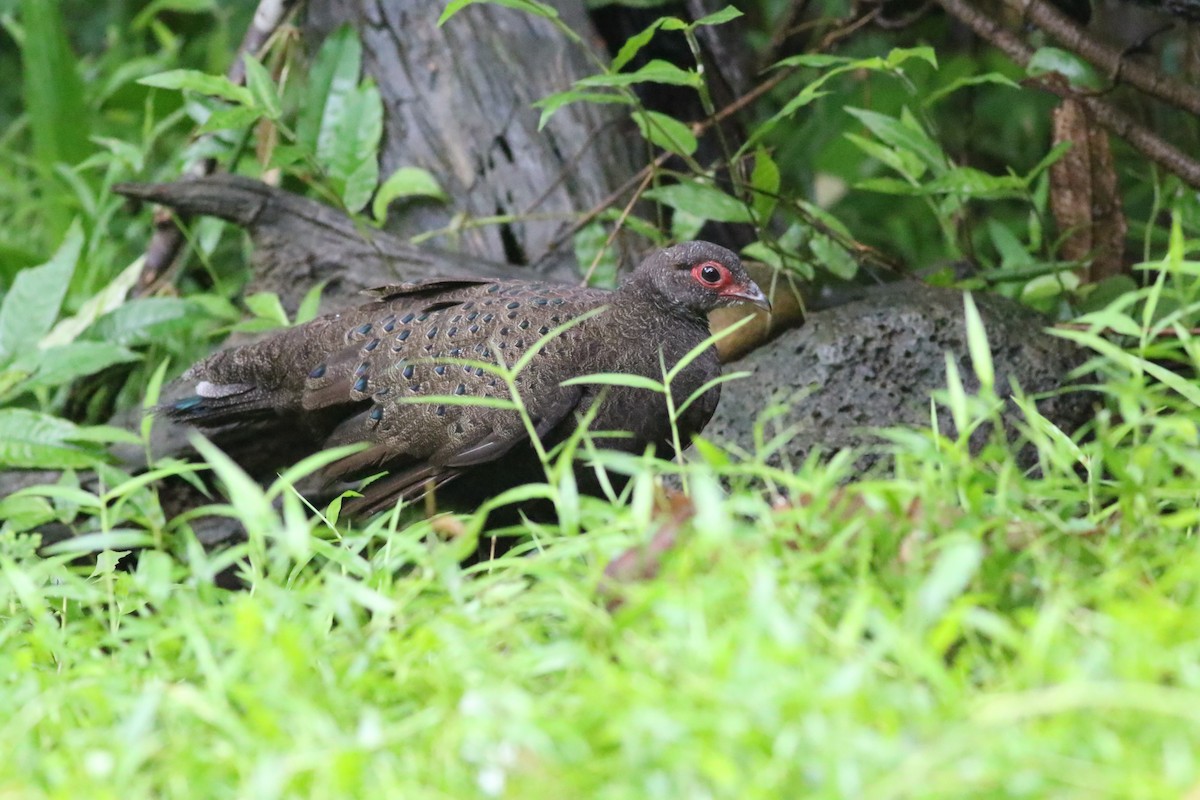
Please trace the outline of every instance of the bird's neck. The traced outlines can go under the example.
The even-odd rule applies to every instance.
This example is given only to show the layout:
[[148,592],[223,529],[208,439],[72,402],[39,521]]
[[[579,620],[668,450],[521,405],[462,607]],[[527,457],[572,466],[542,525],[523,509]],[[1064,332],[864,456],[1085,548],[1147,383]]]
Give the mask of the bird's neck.
[[644,275],[634,272],[623,279],[617,289],[618,298],[616,302],[617,307],[630,309],[631,314],[644,314],[648,311],[675,318],[681,321],[700,325],[707,329],[708,323],[707,313],[695,310],[681,301],[675,301],[661,292]]

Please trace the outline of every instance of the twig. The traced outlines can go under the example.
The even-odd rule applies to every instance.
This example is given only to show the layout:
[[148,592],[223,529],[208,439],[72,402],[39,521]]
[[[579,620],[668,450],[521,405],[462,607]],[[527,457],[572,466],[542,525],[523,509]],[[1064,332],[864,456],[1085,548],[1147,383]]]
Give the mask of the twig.
[[1177,79],[1145,64],[1126,58],[1124,52],[1096,39],[1046,0],[1003,0],[1007,5],[1044,30],[1070,50],[1103,70],[1115,80],[1123,81],[1150,95],[1193,114],[1200,115],[1200,89]]
[[[1037,84],[1063,98],[1073,98],[1082,103],[1101,125],[1123,139],[1149,159],[1181,178],[1191,186],[1200,188],[1200,163],[1157,135],[1111,104],[1097,97],[1074,91],[1062,80],[1042,79]],[[978,36],[994,45],[1022,67],[1027,66],[1034,50],[1018,37],[966,0],[938,0],[945,10],[973,30]]]

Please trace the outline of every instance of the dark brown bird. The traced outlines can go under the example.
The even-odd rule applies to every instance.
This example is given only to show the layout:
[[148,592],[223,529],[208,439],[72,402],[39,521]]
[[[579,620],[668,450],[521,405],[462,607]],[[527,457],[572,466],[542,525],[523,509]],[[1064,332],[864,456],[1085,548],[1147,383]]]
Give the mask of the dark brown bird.
[[[195,425],[253,473],[263,474],[326,447],[365,441],[367,448],[326,468],[329,480],[356,480],[385,470],[389,474],[363,488],[363,498],[346,511],[368,514],[436,486],[451,504],[473,505],[511,486],[545,478],[525,425],[515,409],[496,407],[495,401],[512,400],[508,385],[489,365],[513,365],[544,339],[514,382],[541,442],[549,449],[568,437],[598,398],[591,430],[624,433],[601,438],[600,446],[641,454],[649,444],[670,453],[673,440],[665,397],[651,390],[621,386],[561,385],[567,379],[598,373],[625,373],[657,379],[709,336],[708,311],[742,301],[770,307],[733,252],[706,242],[688,242],[652,253],[614,292],[531,281],[442,281],[384,287],[373,292],[379,299],[349,311],[325,316],[251,345],[219,352],[188,369],[171,394],[184,397],[162,408],[173,421]],[[715,350],[710,346],[676,375],[670,388],[678,405],[721,373]],[[678,419],[681,443],[705,427],[717,404],[720,386],[708,388]],[[458,398],[492,398],[494,406],[454,404]]]

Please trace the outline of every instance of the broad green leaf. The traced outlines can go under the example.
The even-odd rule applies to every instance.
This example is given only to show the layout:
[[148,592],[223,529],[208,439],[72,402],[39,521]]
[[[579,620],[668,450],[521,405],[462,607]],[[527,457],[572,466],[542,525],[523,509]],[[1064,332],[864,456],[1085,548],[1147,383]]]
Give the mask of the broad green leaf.
[[10,468],[37,469],[60,469],[89,467],[97,462],[98,454],[77,446],[73,442],[78,429],[73,423],[54,416],[26,409],[10,408],[0,410],[0,466]]
[[329,35],[320,47],[309,74],[307,91],[297,119],[297,140],[320,160],[325,160],[333,148],[338,121],[344,115],[347,98],[357,87],[361,66],[361,44],[357,34],[351,26],[343,26]]
[[1074,53],[1056,47],[1042,47],[1035,51],[1026,67],[1027,74],[1036,77],[1052,73],[1062,74],[1073,87],[1094,91],[1100,91],[1106,88],[1106,82],[1096,71],[1092,65]]
[[198,129],[199,132],[204,133],[228,130],[242,130],[255,123],[263,117],[260,110],[253,106],[238,105],[214,110]]
[[714,187],[691,181],[654,188],[645,193],[645,197],[704,219],[723,222],[752,222],[752,216],[745,203]]
[[318,315],[322,293],[328,281],[321,281],[312,287],[306,292],[297,309],[294,321],[294,325],[300,325],[310,321]]
[[284,327],[288,325],[289,321],[278,294],[271,292],[262,292],[249,295],[245,299],[245,303],[248,309],[257,317],[271,323],[275,326]]
[[756,217],[761,225],[765,225],[770,219],[777,205],[781,179],[779,168],[770,153],[765,149],[760,147],[755,151],[754,167],[750,176],[750,185],[753,190],[752,206]]
[[977,169],[969,167],[956,167],[926,183],[922,188],[923,194],[951,194],[978,199],[987,199],[1024,198],[1026,191],[1026,180],[1018,176],[994,176]]
[[655,59],[632,73],[601,74],[587,77],[577,81],[575,86],[588,88],[605,87],[618,87],[647,82],[696,87],[701,86],[702,80],[696,72],[683,69],[665,60]]
[[365,207],[378,183],[378,147],[382,134],[382,103],[378,89],[369,82],[348,94],[344,112],[335,124],[336,137],[328,160],[324,165],[332,178],[341,183],[342,200],[349,211],[356,212]]
[[961,89],[980,85],[993,84],[1010,88],[1019,89],[1019,85],[1008,77],[996,72],[990,72],[984,74],[957,78],[945,86],[938,89],[929,94],[923,101],[923,106],[930,107],[951,94]]
[[823,233],[814,232],[809,246],[815,259],[828,271],[837,277],[847,280],[852,279],[858,272],[858,263],[851,253],[834,239]]
[[99,319],[87,329],[86,335],[90,338],[130,347],[151,343],[170,332],[194,328],[199,306],[191,301],[167,297],[149,297],[127,301]]
[[74,340],[93,323],[105,314],[122,305],[130,289],[136,284],[142,269],[145,256],[136,259],[120,273],[106,286],[82,304],[79,309],[73,316],[60,320],[48,334],[38,343],[39,347],[46,348],[66,344]]
[[928,169],[926,165],[916,154],[906,150],[894,148],[869,138],[853,133],[845,133],[844,136],[863,152],[905,177],[915,181],[921,179]]
[[908,151],[917,155],[930,167],[937,172],[943,171],[947,165],[947,159],[939,144],[930,138],[906,109],[899,118],[864,109],[848,107],[845,110],[861,122],[880,139],[893,147]]
[[[87,138],[92,129],[90,122],[90,105],[84,101],[83,83],[78,71],[79,61],[72,52],[67,38],[62,3],[49,0],[22,0],[20,6],[24,37],[21,47],[21,76],[24,106],[27,113],[34,151],[41,166],[48,171],[57,162],[74,164],[86,157],[90,150]],[[4,80],[7,84],[17,79],[11,75]]]
[[446,201],[450,199],[433,175],[426,170],[418,167],[407,166],[398,168],[379,188],[372,203],[372,212],[374,217],[381,222],[386,220],[388,206],[395,199],[411,197],[423,197]]
[[556,111],[564,106],[574,102],[582,102],[633,105],[634,100],[621,94],[613,93],[592,92],[574,89],[550,95],[534,103],[533,106],[541,109],[538,126],[539,131],[544,127]]
[[246,78],[246,86],[253,97],[255,106],[263,115],[272,120],[278,120],[282,115],[281,101],[274,81],[263,65],[252,55],[248,53],[243,55]]
[[69,229],[62,244],[48,262],[37,267],[25,269],[18,273],[11,288],[0,304],[0,362],[6,361],[24,347],[31,347],[49,331],[56,318],[83,246],[84,238],[80,223],[77,219]]
[[19,386],[22,392],[41,387],[51,387],[63,385],[81,377],[94,374],[112,365],[139,360],[139,356],[126,348],[107,342],[77,341],[47,349],[35,349],[19,354],[10,366],[12,370],[22,372],[30,376]]
[[721,25],[743,16],[743,12],[731,5],[716,12],[707,15],[699,19],[692,23],[692,27]]
[[186,90],[216,97],[245,106],[254,106],[254,100],[249,90],[232,82],[225,76],[213,75],[193,70],[177,69],[141,78],[137,83],[148,86],[181,91]]
[[600,221],[594,221],[580,229],[573,238],[573,248],[580,270],[586,273],[590,270],[588,285],[610,287],[615,285],[619,263],[615,247],[606,247],[608,236],[608,230]]
[[658,29],[663,25],[665,18],[659,18],[639,33],[633,35],[626,40],[612,60],[610,71],[615,73],[623,69],[644,46],[649,43]]
[[634,111],[633,118],[643,137],[655,145],[672,153],[691,156],[695,151],[698,144],[688,125],[660,112],[658,111]]

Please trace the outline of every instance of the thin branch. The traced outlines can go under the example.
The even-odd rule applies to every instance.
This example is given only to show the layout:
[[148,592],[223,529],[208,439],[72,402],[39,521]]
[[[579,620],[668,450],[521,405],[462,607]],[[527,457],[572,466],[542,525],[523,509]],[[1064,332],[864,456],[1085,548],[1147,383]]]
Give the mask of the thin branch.
[[[1134,120],[1126,113],[1098,97],[1074,91],[1063,80],[1044,79],[1038,80],[1038,85],[1061,97],[1075,99],[1082,103],[1106,129],[1124,139],[1139,152],[1194,187],[1200,188],[1200,163]],[[1023,40],[966,0],[937,0],[945,10],[973,30],[976,34],[1002,51],[1021,67],[1027,66],[1034,52]]]
[[1046,0],[1003,0],[1007,5],[1048,33],[1067,48],[1103,70],[1115,80],[1119,80],[1167,103],[1200,116],[1200,88],[1177,79],[1143,63],[1126,58],[1123,51],[1097,40]]

